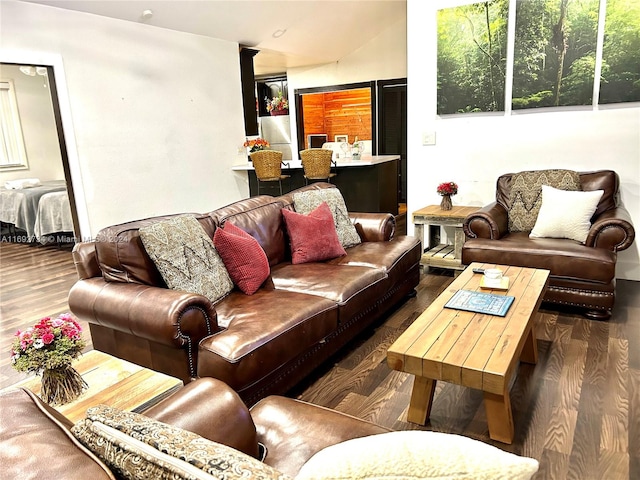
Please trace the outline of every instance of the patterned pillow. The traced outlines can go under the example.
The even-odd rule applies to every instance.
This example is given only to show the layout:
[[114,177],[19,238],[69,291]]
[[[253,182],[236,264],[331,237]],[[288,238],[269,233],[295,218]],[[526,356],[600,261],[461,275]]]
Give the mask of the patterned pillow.
[[569,170],[553,169],[551,170],[525,171],[512,176],[508,216],[509,232],[531,231],[535,224],[542,202],[541,185],[547,185],[561,190],[574,191],[582,190],[579,174]]
[[322,202],[318,207],[306,215],[285,209],[282,210],[290,240],[290,244],[292,259],[292,264],[299,264],[327,260],[346,255],[346,252],[339,241],[330,210],[326,202]]
[[169,288],[203,295],[215,302],[229,293],[234,287],[222,260],[215,249],[211,239],[195,217],[191,215],[185,215],[152,224],[139,230],[140,237],[147,252],[155,264]]
[[251,457],[230,447],[210,441],[198,435],[154,420],[139,414],[123,411],[103,405],[87,409],[87,418],[77,423],[71,431],[85,446],[104,461],[114,472],[127,479],[221,479],[230,480],[250,478],[260,480],[287,480],[287,476]]
[[336,188],[325,188],[327,189],[310,190],[293,194],[294,205],[297,213],[308,214],[316,208],[323,202],[327,203],[331,211],[340,243],[345,248],[360,244],[361,240],[354,226],[351,222],[344,200],[340,191]]
[[250,235],[230,222],[226,222],[223,228],[217,228],[214,234],[214,245],[222,258],[232,280],[244,294],[251,295],[255,293],[270,275],[270,267],[266,254],[258,242]]

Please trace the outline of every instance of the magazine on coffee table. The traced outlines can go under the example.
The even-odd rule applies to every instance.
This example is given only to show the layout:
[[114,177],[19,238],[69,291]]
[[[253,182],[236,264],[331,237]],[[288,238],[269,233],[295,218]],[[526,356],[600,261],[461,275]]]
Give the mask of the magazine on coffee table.
[[458,290],[444,306],[446,308],[468,311],[485,314],[501,316],[505,316],[515,297],[511,296],[493,294],[468,290]]

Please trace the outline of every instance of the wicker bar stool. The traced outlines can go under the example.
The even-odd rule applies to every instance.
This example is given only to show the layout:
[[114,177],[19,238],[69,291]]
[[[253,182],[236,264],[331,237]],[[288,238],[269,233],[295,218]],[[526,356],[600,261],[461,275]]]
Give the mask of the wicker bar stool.
[[338,174],[330,172],[332,164],[336,165],[332,160],[333,150],[312,148],[300,151],[300,154],[304,171],[305,184],[308,184],[308,180],[322,180],[330,183],[332,177],[334,177]]
[[258,194],[260,194],[260,186],[261,182],[278,182],[280,189],[280,195],[283,195],[282,184],[282,180],[291,177],[287,174],[282,174],[282,165],[289,166],[282,161],[283,156],[282,152],[273,150],[260,150],[249,154],[253,164],[258,182]]

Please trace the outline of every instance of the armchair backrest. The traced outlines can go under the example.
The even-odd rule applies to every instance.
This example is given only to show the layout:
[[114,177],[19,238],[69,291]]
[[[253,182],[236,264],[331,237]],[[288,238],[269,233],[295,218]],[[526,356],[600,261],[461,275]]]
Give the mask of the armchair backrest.
[[[599,170],[590,172],[578,172],[583,192],[584,191],[604,190],[604,193],[593,216],[597,216],[606,211],[616,207],[618,203],[619,178],[616,172],[609,170]],[[499,176],[496,185],[496,201],[505,207],[508,212],[510,208],[510,197],[513,177],[517,173],[510,173]]]

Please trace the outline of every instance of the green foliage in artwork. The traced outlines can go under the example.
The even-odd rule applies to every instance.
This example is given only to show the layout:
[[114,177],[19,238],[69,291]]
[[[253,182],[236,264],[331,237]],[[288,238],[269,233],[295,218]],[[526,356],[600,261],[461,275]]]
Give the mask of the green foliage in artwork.
[[[591,104],[595,71],[595,60],[599,7],[599,0],[518,0],[516,10],[516,36],[515,41],[513,93],[512,105],[514,109],[547,106],[584,105]],[[551,99],[544,92],[553,91]],[[522,99],[531,99],[530,103]],[[546,99],[537,103],[540,98]]]
[[[600,0],[516,0],[516,17],[514,51],[512,105],[513,109],[560,106],[592,105],[596,68],[597,34],[600,11]],[[504,110],[507,31],[509,0],[492,0],[438,11],[438,114],[500,111]],[[599,103],[636,102],[640,100],[640,0],[607,0],[601,74]]]
[[506,63],[508,0],[491,0],[484,2],[453,8],[443,9],[438,12],[438,114],[444,114],[466,112],[504,111],[504,99]]
[[605,28],[605,35],[603,47],[603,61],[601,78],[599,103],[635,102],[640,101],[640,42],[640,2],[636,0],[608,0]]

